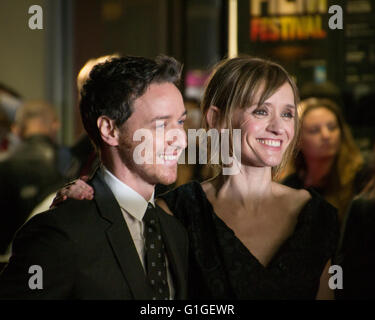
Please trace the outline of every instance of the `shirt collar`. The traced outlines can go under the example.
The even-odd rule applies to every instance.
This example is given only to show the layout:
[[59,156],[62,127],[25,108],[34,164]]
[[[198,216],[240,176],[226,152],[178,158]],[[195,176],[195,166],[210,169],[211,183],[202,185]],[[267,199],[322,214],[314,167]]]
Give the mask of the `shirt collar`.
[[113,193],[115,197],[121,208],[127,211],[131,215],[138,220],[142,221],[144,215],[149,202],[155,207],[154,198],[154,191],[148,202],[137,192],[133,189],[121,181],[114,175],[102,164],[101,170],[101,174],[104,180],[107,184]]

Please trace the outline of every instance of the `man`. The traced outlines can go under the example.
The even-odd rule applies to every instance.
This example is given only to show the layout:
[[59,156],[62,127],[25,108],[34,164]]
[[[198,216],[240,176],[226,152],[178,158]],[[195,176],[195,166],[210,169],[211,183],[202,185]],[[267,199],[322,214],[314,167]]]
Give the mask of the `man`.
[[[85,129],[98,150],[102,165],[95,173],[90,181],[95,191],[95,199],[82,201],[68,200],[57,208],[35,216],[19,232],[13,244],[13,254],[8,265],[0,276],[0,298],[90,299],[186,299],[187,255],[187,236],[185,230],[175,218],[170,216],[154,205],[154,187],[157,183],[170,184],[176,180],[178,156],[186,146],[186,136],[183,130],[183,124],[186,114],[181,94],[175,85],[179,79],[180,67],[174,59],[162,56],[154,60],[138,57],[113,58],[113,59],[95,66],[82,90],[80,105],[81,115]],[[149,133],[136,140],[142,130]],[[39,278],[42,270],[42,284]],[[173,132],[172,138],[167,132]]]
[[63,178],[58,169],[58,147],[55,143],[55,139],[59,125],[55,111],[53,107],[44,101],[28,101],[19,107],[15,115],[14,130],[20,138],[21,142],[6,159],[0,163],[0,205],[1,209],[0,218],[0,253],[2,256],[6,255],[13,237],[18,228],[24,223],[34,207],[45,195],[49,193],[52,186],[61,187],[64,182]]

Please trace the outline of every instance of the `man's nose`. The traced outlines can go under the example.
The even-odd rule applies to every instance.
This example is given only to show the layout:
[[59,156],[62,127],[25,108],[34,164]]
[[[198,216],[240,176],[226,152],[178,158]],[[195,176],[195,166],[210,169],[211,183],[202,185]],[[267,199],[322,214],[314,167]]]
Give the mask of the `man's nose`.
[[166,139],[169,145],[175,148],[181,149],[185,149],[187,146],[187,138],[185,130],[182,128],[178,129],[173,129],[169,130],[166,134]]

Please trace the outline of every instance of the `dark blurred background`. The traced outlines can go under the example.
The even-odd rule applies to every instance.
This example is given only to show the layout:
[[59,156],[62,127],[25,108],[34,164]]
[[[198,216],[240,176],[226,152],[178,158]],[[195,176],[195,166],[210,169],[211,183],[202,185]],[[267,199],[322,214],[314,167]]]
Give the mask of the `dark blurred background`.
[[[75,143],[82,132],[77,106],[76,76],[87,60],[112,53],[138,55],[153,57],[160,53],[174,56],[184,64],[184,97],[199,99],[204,82],[213,64],[228,54],[228,11],[230,0],[31,0],[2,0],[0,4],[0,82],[16,90],[23,99],[43,99],[54,105],[58,110],[62,125],[59,134],[59,142],[69,146]],[[374,141],[375,108],[374,104],[375,76],[375,2],[368,0],[253,0],[238,0],[238,52],[270,58],[281,63],[295,76],[302,96],[318,95],[329,96],[338,100],[351,127],[361,149],[371,148]],[[334,4],[341,6],[344,14],[343,29],[329,30],[328,25],[328,7]],[[31,30],[28,26],[29,15],[28,10],[31,5],[39,5],[43,10],[43,30]]]

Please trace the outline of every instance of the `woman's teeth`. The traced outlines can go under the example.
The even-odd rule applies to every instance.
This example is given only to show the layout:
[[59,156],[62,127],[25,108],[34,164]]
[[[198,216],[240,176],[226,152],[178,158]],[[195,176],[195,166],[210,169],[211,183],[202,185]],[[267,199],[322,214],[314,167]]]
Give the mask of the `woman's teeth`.
[[257,139],[257,141],[263,144],[268,145],[274,147],[279,147],[281,145],[281,141],[279,140],[275,140],[261,139]]

